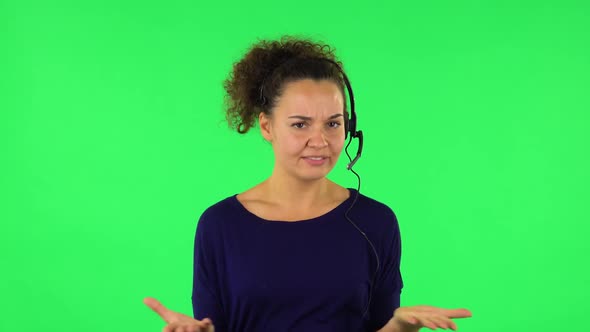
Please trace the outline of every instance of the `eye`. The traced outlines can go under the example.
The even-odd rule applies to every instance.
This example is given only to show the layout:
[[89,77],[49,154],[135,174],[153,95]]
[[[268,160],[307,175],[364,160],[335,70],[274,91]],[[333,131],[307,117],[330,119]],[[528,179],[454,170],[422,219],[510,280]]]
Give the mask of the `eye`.
[[297,123],[292,124],[292,127],[299,128],[299,129],[304,128],[302,127],[306,124],[302,122],[299,122]]
[[333,121],[329,123],[329,126],[333,128],[337,128],[341,125],[340,122],[334,121]]

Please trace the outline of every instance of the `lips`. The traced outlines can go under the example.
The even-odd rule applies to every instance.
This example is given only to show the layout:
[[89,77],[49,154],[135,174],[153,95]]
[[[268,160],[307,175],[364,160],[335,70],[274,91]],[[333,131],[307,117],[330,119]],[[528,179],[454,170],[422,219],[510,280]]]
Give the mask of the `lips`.
[[304,156],[303,158],[311,159],[315,160],[319,160],[329,158],[326,156]]
[[307,156],[302,158],[303,159],[310,165],[313,166],[321,166],[327,164],[327,161],[329,158],[325,156]]

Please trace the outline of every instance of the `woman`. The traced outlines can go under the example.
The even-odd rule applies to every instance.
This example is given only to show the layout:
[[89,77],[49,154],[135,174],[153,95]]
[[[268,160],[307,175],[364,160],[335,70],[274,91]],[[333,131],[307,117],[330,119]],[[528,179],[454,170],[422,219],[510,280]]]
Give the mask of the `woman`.
[[286,36],[277,41],[262,41],[254,45],[233,69],[233,73],[225,82],[228,123],[242,134],[247,132],[258,118],[262,136],[272,145],[275,157],[274,169],[269,178],[245,192],[231,196],[209,207],[200,218],[196,234],[193,294],[193,318],[167,309],[154,299],[146,298],[144,302],[168,323],[164,331],[212,331],[214,324],[217,331],[362,331],[405,332],[416,331],[423,327],[457,329],[451,318],[471,317],[470,311],[463,309],[450,310],[428,306],[400,307],[400,295],[403,284],[400,272],[401,242],[396,216],[388,206],[362,194],[357,190],[340,186],[326,177],[336,164],[348,133],[349,117],[346,107],[342,67],[329,46]]

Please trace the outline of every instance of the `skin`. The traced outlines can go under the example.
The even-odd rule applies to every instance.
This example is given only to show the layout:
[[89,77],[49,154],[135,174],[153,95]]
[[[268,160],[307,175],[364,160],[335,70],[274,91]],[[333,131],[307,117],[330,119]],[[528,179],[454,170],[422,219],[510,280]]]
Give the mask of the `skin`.
[[[272,146],[275,158],[275,163],[271,177],[236,197],[249,210],[265,219],[290,222],[318,216],[330,210],[349,197],[348,190],[327,179],[327,175],[334,167],[341,153],[344,143],[343,96],[335,83],[325,80],[304,79],[287,84],[270,117],[262,113],[258,116],[262,135]],[[466,309],[444,309],[431,306],[422,305],[398,308],[393,312],[390,321],[377,332],[415,332],[424,327],[434,330],[439,328],[456,330],[458,326],[450,319],[457,318],[471,317],[471,312]],[[143,302],[164,319],[168,325],[164,328],[164,332],[211,332],[214,328],[210,319],[196,320],[191,317],[168,309],[155,299],[147,297]],[[309,164],[303,157],[318,155],[327,156],[326,162],[320,166]]]
[[[259,119],[261,133],[264,139],[271,143],[275,159],[273,171],[269,178],[253,188],[241,194],[237,198],[250,211],[266,219],[286,221],[295,221],[321,215],[345,200],[349,194],[347,189],[338,185],[326,178],[327,174],[333,169],[339,158],[344,144],[344,108],[343,97],[337,85],[327,80],[317,81],[306,79],[287,84],[270,117],[260,112]],[[323,165],[312,165],[304,158],[309,156],[325,156],[326,160]]]

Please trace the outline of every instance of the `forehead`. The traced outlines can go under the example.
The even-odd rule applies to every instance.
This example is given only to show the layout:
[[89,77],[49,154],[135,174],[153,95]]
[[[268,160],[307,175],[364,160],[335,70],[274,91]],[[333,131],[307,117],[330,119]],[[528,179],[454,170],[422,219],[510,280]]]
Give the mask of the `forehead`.
[[337,84],[329,80],[319,80],[305,79],[292,82],[286,84],[282,95],[278,101],[276,110],[283,115],[287,116],[295,114],[312,116],[327,113],[330,115],[343,112],[343,96]]

